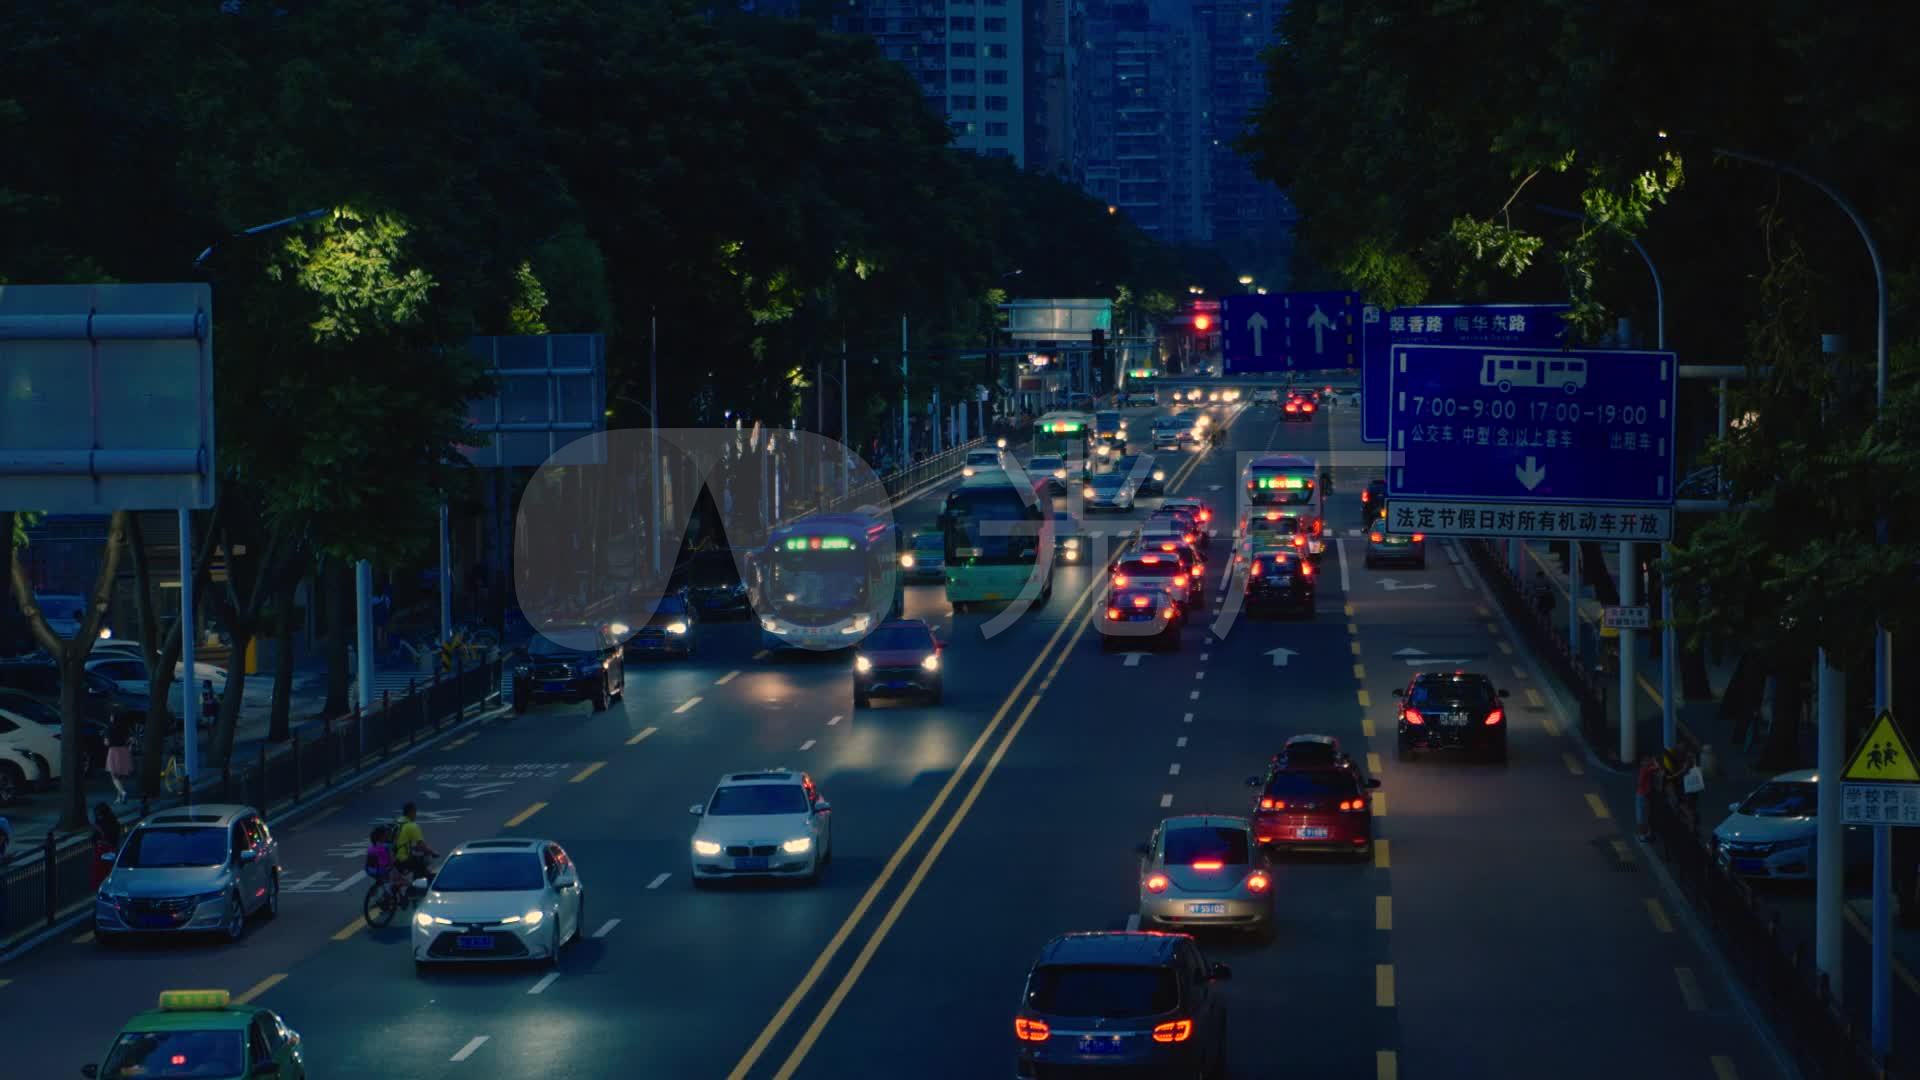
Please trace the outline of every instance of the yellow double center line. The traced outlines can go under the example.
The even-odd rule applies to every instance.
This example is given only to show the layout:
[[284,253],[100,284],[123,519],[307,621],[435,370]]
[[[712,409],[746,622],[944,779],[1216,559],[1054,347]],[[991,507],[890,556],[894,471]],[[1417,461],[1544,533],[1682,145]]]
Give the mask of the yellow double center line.
[[[802,978],[731,1071],[727,1080],[744,1080],[819,981],[977,759],[1050,656],[1053,664],[970,786],[969,790],[830,996],[775,1075],[776,1080],[789,1080],[845,999],[959,827],[1077,643],[1091,623],[1095,607],[1086,607],[1088,599],[1107,582],[1103,573],[1095,576],[1074,602],[1067,615],[994,714],[947,781]],[[1194,455],[1176,475],[1169,488],[1177,488],[1191,475],[1203,455]],[[1055,648],[1070,629],[1074,632],[1057,654]]]

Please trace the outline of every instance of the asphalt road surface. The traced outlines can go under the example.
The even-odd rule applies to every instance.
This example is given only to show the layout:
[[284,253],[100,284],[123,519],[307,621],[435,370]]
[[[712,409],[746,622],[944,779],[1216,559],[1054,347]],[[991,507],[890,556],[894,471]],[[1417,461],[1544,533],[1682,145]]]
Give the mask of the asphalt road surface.
[[[1250,809],[1246,779],[1294,732],[1334,734],[1384,782],[1372,860],[1285,859],[1277,878],[1279,931],[1270,945],[1203,939],[1203,949],[1230,964],[1232,1077],[1774,1077],[1773,1060],[1592,783],[1592,769],[1538,687],[1538,674],[1449,545],[1431,544],[1427,570],[1363,570],[1358,495],[1380,454],[1360,447],[1353,408],[1294,425],[1268,405],[1234,414],[1226,441],[1170,476],[1174,492],[1206,496],[1230,524],[1238,455],[1274,448],[1316,454],[1338,473],[1316,619],[1190,625],[1181,650],[1136,657],[1099,650],[1099,565],[1062,569],[1050,603],[988,638],[993,611],[954,616],[939,587],[909,586],[907,614],[934,621],[948,649],[945,703],[853,709],[845,656],[765,656],[752,622],[708,623],[694,662],[632,665],[625,702],[597,716],[584,705],[543,708],[461,737],[281,831],[283,910],[236,945],[172,941],[102,950],[82,934],[0,970],[9,1077],[67,1077],[100,1058],[122,1020],[169,988],[225,987],[276,1009],[301,1033],[314,1077],[1010,1078],[1013,1010],[1033,954],[1057,932],[1128,927],[1137,896],[1135,844],[1166,814]],[[574,856],[585,888],[587,937],[563,956],[557,979],[531,968],[413,972],[403,918],[382,932],[363,928],[358,870],[369,824],[415,799],[435,847],[498,834],[553,838]],[[834,861],[822,882],[693,890],[687,878],[689,814],[723,772],[770,765],[807,769],[834,806]],[[1393,760],[1391,692],[1421,666],[1483,670],[1512,691],[1510,764]],[[1158,501],[1094,519],[1089,528],[1118,532]],[[937,492],[900,511],[910,528],[931,520]],[[1215,575],[1230,561],[1224,532],[1209,553]]]

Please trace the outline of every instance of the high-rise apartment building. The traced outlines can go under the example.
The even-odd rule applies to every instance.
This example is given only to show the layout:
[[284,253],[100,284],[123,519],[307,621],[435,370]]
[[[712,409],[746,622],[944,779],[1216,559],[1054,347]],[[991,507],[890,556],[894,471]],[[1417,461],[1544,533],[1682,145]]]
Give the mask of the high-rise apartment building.
[[888,58],[902,64],[915,76],[931,104],[948,118],[958,147],[984,154],[1009,158],[1023,168],[1026,163],[1026,29],[1022,16],[1025,0],[859,0],[853,14],[834,17],[835,29],[872,36]]
[[1206,221],[1202,209],[1206,189],[1207,156],[1199,152],[1202,117],[1201,42],[1186,28],[1155,19],[1146,0],[1089,0],[1080,41],[1083,88],[1078,147],[1084,188],[1118,208],[1145,232],[1175,243],[1197,242],[1206,239]]
[[1215,242],[1225,244],[1253,242],[1283,234],[1291,215],[1289,204],[1271,183],[1254,177],[1248,160],[1235,149],[1235,141],[1248,129],[1253,114],[1266,98],[1265,51],[1273,44],[1277,22],[1286,0],[1196,0],[1195,17],[1206,44],[1208,156],[1211,187],[1205,210]]

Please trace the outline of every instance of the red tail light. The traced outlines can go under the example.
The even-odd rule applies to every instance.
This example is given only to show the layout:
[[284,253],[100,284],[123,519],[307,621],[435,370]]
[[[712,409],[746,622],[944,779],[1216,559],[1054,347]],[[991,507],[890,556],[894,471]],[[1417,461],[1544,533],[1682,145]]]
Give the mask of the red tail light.
[[1189,1019],[1182,1019],[1156,1025],[1152,1032],[1153,1041],[1160,1043],[1171,1043],[1188,1041],[1193,1031],[1193,1022]]
[[1189,533],[1183,535],[1184,542],[1191,545],[1198,539],[1196,534]]
[[1285,407],[1285,411],[1290,412],[1298,412],[1298,407],[1296,403],[1289,402]]
[[1119,620],[1123,617],[1120,609],[1110,606],[1107,610],[1107,618],[1110,620]]
[[1310,402],[1303,403],[1303,411],[1310,413],[1315,410],[1314,404]]
[[1117,588],[1124,587],[1127,585],[1127,578],[1123,575],[1117,574],[1112,577],[1112,585]]
[[1414,533],[1410,539],[1414,542],[1424,542],[1424,533]]
[[1200,871],[1216,871],[1222,869],[1225,864],[1219,860],[1200,860],[1191,864],[1193,869]]
[[1423,717],[1416,711],[1409,709],[1402,711],[1402,720],[1410,725],[1422,725],[1424,721]]
[[1296,534],[1292,536],[1292,545],[1298,547],[1304,547],[1306,544],[1306,539],[1304,535]]
[[1363,491],[1362,498],[1364,503],[1370,502],[1371,498],[1371,494],[1370,491]]
[[1252,563],[1250,573],[1250,577],[1256,577],[1261,576],[1263,569],[1263,564],[1257,560]]
[[1320,535],[1323,533],[1324,525],[1323,519],[1315,518],[1312,524],[1312,530],[1315,535]]
[[1161,550],[1167,552],[1171,552],[1175,551],[1176,545],[1172,542],[1163,542],[1161,545]]
[[1144,886],[1149,892],[1158,893],[1165,891],[1168,887],[1169,881],[1165,875],[1159,874],[1154,874],[1145,879]]
[[1137,596],[1133,598],[1133,606],[1142,608],[1150,606],[1150,599],[1145,596]]
[[1250,892],[1259,893],[1266,891],[1270,884],[1270,880],[1264,873],[1256,872],[1247,877],[1246,884]]
[[1178,575],[1173,578],[1173,585],[1178,588],[1185,588],[1188,583],[1188,579],[1186,575]]
[[1496,725],[1502,722],[1504,718],[1503,710],[1495,708],[1488,716],[1484,723],[1489,726]]
[[1338,805],[1339,810],[1345,812],[1355,812],[1365,810],[1367,806],[1367,800],[1363,797],[1341,801]]
[[1301,562],[1300,567],[1301,573],[1303,577],[1310,577],[1314,574],[1314,569],[1311,563],[1307,562]]
[[1178,614],[1178,610],[1174,607],[1170,606],[1163,611],[1163,617],[1169,620],[1176,618]]
[[1282,810],[1286,808],[1286,803],[1284,799],[1276,799],[1268,797],[1263,797],[1260,801],[1260,809],[1265,810]]
[[1050,1026],[1042,1020],[1025,1018],[1016,1018],[1014,1023],[1016,1036],[1019,1041],[1036,1042],[1045,1042],[1050,1036]]
[[1211,520],[1211,514],[1210,510],[1200,510],[1199,521],[1206,522]]
[[1369,540],[1374,543],[1380,543],[1384,541],[1384,534],[1378,532],[1369,534]]

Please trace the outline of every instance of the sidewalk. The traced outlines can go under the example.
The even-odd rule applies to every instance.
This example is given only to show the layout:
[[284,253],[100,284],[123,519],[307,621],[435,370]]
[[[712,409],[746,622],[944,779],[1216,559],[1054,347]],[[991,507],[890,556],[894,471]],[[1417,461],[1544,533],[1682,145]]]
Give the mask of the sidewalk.
[[[1707,787],[1699,799],[1701,835],[1706,836],[1729,815],[1728,805],[1740,801],[1779,771],[1754,765],[1760,751],[1762,720],[1750,725],[1747,738],[1737,745],[1730,737],[1730,725],[1719,717],[1719,702],[1737,657],[1716,657],[1708,664],[1713,701],[1678,704],[1676,732],[1682,742],[1713,749],[1716,767],[1707,771]],[[1871,911],[1870,882],[1866,875],[1850,874],[1846,886],[1847,955],[1842,964],[1848,1007],[1864,1023],[1867,1001]],[[1896,916],[1893,935],[1895,1029],[1920,1032],[1920,926],[1904,926]],[[1811,882],[1760,882],[1755,891],[1763,906],[1779,915],[1782,939],[1812,955],[1814,896]],[[1660,660],[1654,655],[1650,632],[1638,635],[1635,707],[1637,745],[1642,752],[1658,752],[1662,747]],[[1570,599],[1562,561],[1543,544],[1528,543],[1524,552],[1523,580],[1530,583],[1536,571],[1545,572],[1555,591],[1555,625],[1564,637]],[[1601,607],[1587,587],[1580,600],[1580,617],[1585,634],[1598,634]],[[1620,805],[1631,805],[1631,781],[1620,778]],[[1607,565],[1617,582],[1617,546],[1608,544]],[[1918,1056],[1913,1046],[1897,1048],[1903,1059]],[[1803,767],[1812,768],[1811,754],[1803,754]],[[1679,676],[1676,670],[1674,691],[1679,692]]]

